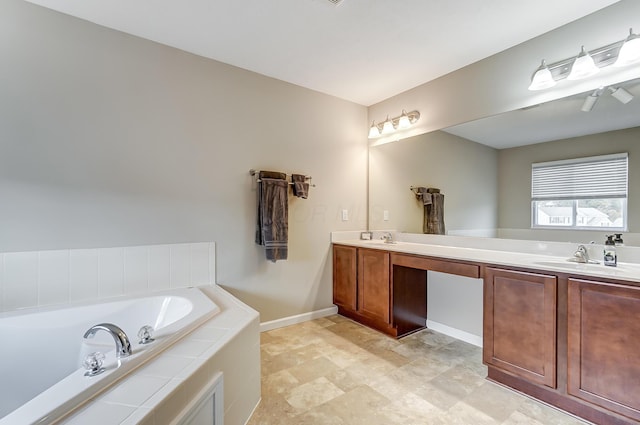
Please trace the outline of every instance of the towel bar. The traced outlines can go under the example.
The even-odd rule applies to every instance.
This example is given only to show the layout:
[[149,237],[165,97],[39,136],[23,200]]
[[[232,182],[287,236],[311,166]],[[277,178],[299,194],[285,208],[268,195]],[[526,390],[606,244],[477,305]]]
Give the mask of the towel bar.
[[[249,172],[250,175],[253,176],[260,173],[260,170],[250,169]],[[310,176],[305,176],[306,181],[307,180],[311,180],[313,178]],[[291,178],[291,174],[286,174],[288,180],[289,179]],[[316,185],[310,183],[309,186],[312,187],[316,187]],[[257,178],[256,181],[257,182],[261,182],[261,179]],[[292,185],[295,183],[290,182],[287,184]]]

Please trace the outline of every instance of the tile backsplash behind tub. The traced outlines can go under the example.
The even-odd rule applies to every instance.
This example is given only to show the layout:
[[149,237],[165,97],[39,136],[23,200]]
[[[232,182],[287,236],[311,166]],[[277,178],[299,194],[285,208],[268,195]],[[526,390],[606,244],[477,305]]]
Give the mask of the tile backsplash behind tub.
[[103,299],[121,295],[140,294],[174,288],[215,284],[215,242],[194,243],[105,248],[0,253],[0,311],[9,311],[23,308]]

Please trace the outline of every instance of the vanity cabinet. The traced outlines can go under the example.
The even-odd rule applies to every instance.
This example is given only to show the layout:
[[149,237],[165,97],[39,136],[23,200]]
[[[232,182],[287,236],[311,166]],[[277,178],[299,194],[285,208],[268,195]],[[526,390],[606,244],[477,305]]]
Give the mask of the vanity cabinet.
[[356,247],[345,245],[334,244],[333,249],[334,272],[333,277],[333,300],[340,314],[394,337],[401,337],[426,327],[427,315],[427,271],[434,271],[474,278],[481,277],[481,268],[479,264],[392,252],[384,249]]
[[483,361],[488,367],[488,379],[511,388],[597,424],[628,425],[640,423],[640,282],[609,277],[589,277],[576,272],[555,272],[526,267],[515,267],[408,253],[336,244],[333,249],[334,267],[334,301],[341,314],[395,337],[406,335],[426,327],[428,270],[483,279]]
[[640,287],[571,278],[568,281],[568,381],[567,390],[569,394],[596,405],[640,421]]
[[357,248],[348,246],[334,245],[333,250],[333,302],[341,310],[348,312],[355,312],[357,307]]
[[557,304],[557,277],[543,274],[516,271],[487,267],[485,271],[484,286],[484,334],[483,359],[486,364],[532,382],[554,388],[556,387],[556,354]]
[[357,311],[361,314],[386,325],[391,325],[390,314],[390,297],[389,262],[390,257],[388,252],[379,250],[367,249],[358,249],[358,281]]
[[338,245],[333,246],[333,302],[338,308],[339,313],[354,320],[395,337],[397,334],[392,325],[391,316],[390,271],[390,257],[387,251]]

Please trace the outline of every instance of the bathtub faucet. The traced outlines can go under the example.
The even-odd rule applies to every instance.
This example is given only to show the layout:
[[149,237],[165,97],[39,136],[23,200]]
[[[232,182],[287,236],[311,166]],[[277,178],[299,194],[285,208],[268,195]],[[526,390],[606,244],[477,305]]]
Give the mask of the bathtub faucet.
[[125,332],[119,327],[110,323],[102,323],[93,326],[84,333],[84,338],[93,338],[97,332],[101,330],[109,333],[114,339],[116,346],[116,357],[127,357],[132,353],[129,339]]

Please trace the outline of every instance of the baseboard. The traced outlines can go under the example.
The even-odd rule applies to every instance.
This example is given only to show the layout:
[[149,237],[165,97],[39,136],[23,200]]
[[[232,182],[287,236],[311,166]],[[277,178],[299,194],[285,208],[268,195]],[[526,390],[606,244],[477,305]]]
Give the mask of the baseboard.
[[478,336],[455,328],[436,322],[427,319],[427,327],[435,331],[479,347],[482,347],[482,336]]
[[244,425],[247,425],[250,421],[252,417],[255,413],[259,406],[262,399],[262,397],[260,397],[258,401],[252,410],[251,414],[248,417]]
[[339,309],[335,306],[327,308],[297,315],[287,317],[270,321],[264,322],[260,324],[260,331],[263,332],[308,321],[332,315],[337,314],[338,310]]

